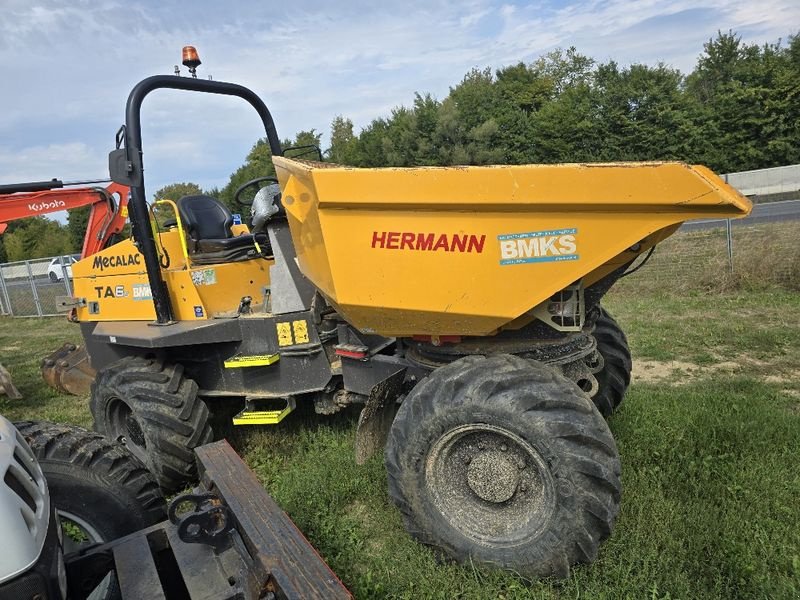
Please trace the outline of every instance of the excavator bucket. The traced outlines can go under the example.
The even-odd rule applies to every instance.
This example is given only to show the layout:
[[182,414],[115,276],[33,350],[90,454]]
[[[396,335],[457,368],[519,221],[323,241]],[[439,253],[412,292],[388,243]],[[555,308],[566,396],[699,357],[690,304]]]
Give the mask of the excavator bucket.
[[489,335],[545,305],[556,294],[577,285],[587,287],[630,262],[692,218],[738,218],[750,213],[751,203],[707,168],[679,163],[618,163],[459,167],[379,168],[361,169],[275,157],[274,161],[301,271],[320,289],[342,316],[361,331],[389,336],[440,335]]
[[96,371],[91,367],[85,347],[66,342],[62,347],[43,359],[41,367],[42,376],[48,385],[62,392],[77,395],[87,395],[96,376]]

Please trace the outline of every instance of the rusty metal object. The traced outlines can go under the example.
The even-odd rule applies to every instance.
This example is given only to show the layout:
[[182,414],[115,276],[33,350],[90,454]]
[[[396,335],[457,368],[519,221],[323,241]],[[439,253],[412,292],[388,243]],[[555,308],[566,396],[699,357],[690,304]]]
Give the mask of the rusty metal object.
[[16,400],[20,399],[23,397],[11,380],[11,376],[7,369],[0,363],[0,394],[5,394],[9,399]]
[[77,395],[87,395],[97,372],[91,367],[85,347],[66,342],[63,346],[42,360],[41,368],[42,376],[48,385],[62,392]]

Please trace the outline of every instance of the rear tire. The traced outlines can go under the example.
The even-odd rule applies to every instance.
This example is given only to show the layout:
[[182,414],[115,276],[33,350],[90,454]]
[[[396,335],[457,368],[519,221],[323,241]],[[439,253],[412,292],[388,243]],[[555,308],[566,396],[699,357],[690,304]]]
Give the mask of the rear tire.
[[90,405],[96,430],[114,440],[121,442],[149,468],[164,491],[170,493],[181,490],[196,479],[197,473],[194,449],[212,440],[213,436],[207,405],[197,396],[196,382],[184,377],[182,364],[170,365],[156,360],[137,357],[125,357],[99,372],[92,386]]
[[[99,434],[78,427],[44,422],[23,422],[15,424],[34,452],[47,482],[52,505],[57,510],[65,531],[65,553],[78,550],[79,543],[69,537],[78,533],[86,537],[86,543],[109,542],[162,521],[166,519],[166,503],[156,481],[143,464],[122,446],[111,442]],[[108,599],[120,597],[116,579],[111,574],[89,598]]]
[[594,561],[600,542],[610,534],[620,505],[620,464],[612,433],[585,393],[559,373],[545,365],[507,354],[487,357],[471,356],[441,367],[416,386],[402,404],[391,429],[385,455],[390,496],[401,512],[408,532],[439,555],[464,563],[478,563],[516,571],[524,575],[567,577],[570,565]]
[[50,271],[49,273],[49,277],[50,281],[54,283],[59,281],[59,279],[55,272]]
[[597,342],[597,348],[604,360],[604,368],[598,373],[594,375],[600,387],[592,399],[600,412],[605,418],[611,416],[621,403],[631,380],[632,360],[626,336],[614,318],[602,307],[597,306],[598,314],[593,334]]

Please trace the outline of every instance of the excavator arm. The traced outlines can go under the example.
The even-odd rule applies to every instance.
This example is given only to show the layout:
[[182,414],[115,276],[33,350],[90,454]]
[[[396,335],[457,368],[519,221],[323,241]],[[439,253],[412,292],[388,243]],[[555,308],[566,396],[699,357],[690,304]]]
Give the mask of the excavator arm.
[[[115,235],[121,233],[128,215],[127,209],[129,190],[127,186],[111,183],[106,187],[64,187],[64,182],[54,179],[49,181],[4,185],[0,185],[0,235],[5,231],[9,222],[19,219],[87,206],[91,207],[81,253],[82,258],[92,255],[112,244]],[[44,359],[42,363],[42,376],[50,386],[69,393],[82,394],[87,392],[95,374],[89,363],[88,356],[84,348],[67,343]],[[99,183],[94,181],[82,183]]]
[[[82,259],[108,246],[114,235],[122,232],[127,216],[128,187],[113,182],[106,187],[93,187],[59,188],[64,184],[58,180],[47,182],[38,182],[27,184],[14,184],[0,186],[0,235],[5,231],[9,222],[19,219],[87,206],[91,207],[88,223],[81,254]],[[57,189],[49,189],[45,186],[49,186]]]

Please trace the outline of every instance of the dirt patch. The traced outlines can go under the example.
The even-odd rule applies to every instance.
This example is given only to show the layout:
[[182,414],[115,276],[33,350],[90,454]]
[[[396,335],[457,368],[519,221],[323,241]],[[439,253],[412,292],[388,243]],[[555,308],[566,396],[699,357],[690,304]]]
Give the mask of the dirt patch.
[[683,385],[719,372],[735,373],[744,369],[744,365],[733,361],[725,361],[708,365],[699,365],[683,361],[668,361],[634,360],[632,375],[633,382],[644,383],[669,383],[673,385]]
[[[767,375],[764,379],[767,383],[786,384],[790,384],[800,382],[800,370],[797,370],[789,372],[783,373],[778,373]],[[788,392],[793,392],[796,394],[800,394],[797,390],[785,390]]]
[[[667,383],[673,385],[682,385],[717,374],[740,374],[763,378],[766,383],[785,384],[800,381],[800,370],[780,371],[776,366],[764,361],[742,354],[735,360],[726,360],[706,365],[700,365],[683,361],[672,361],[634,360],[633,364],[632,377],[633,382],[642,383]],[[763,373],[771,367],[774,371],[767,375]]]

